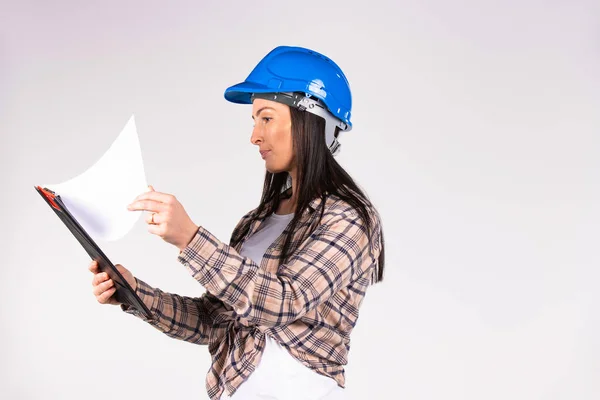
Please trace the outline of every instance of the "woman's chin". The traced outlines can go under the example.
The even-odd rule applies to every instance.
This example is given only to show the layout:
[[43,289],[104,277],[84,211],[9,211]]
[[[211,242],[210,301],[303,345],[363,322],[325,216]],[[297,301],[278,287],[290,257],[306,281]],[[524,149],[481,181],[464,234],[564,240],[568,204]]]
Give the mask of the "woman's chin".
[[290,163],[275,163],[273,159],[269,159],[265,160],[265,167],[267,171],[273,174],[275,174],[285,172],[289,172],[292,166]]
[[266,165],[266,169],[269,173],[276,174],[284,171],[284,169],[280,168],[275,168],[271,166],[267,163]]
[[277,168],[274,168],[273,163],[268,160],[265,160],[265,167],[267,171],[274,174],[277,173]]

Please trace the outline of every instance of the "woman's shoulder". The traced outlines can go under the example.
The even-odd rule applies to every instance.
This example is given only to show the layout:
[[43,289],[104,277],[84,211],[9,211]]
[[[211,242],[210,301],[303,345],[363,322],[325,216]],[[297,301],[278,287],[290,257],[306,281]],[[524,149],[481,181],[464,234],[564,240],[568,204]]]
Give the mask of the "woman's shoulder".
[[[364,223],[362,214],[357,206],[341,196],[336,194],[329,194],[325,200],[322,223],[331,223],[341,219],[354,220]],[[363,203],[370,218],[371,225],[379,227],[381,218],[379,213],[370,201],[367,201]]]

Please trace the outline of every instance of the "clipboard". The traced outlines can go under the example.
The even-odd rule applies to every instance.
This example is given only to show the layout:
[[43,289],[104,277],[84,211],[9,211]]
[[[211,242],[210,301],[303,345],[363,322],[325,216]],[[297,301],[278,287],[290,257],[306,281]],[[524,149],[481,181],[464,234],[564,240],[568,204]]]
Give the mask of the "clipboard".
[[93,260],[97,261],[99,270],[107,273],[110,278],[115,283],[116,291],[113,295],[117,301],[134,307],[145,315],[148,319],[154,319],[150,311],[117,269],[100,248],[83,228],[69,211],[59,196],[51,190],[37,186],[33,186],[37,191],[75,237]]

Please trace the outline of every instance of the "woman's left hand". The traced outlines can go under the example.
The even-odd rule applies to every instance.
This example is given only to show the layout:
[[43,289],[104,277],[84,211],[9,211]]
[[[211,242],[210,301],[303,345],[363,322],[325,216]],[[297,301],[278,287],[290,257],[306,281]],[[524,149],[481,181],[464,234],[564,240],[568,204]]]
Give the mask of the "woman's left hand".
[[150,190],[136,197],[132,203],[128,205],[128,210],[133,211],[147,211],[150,213],[145,216],[145,221],[149,224],[148,231],[159,236],[165,241],[178,247],[180,251],[184,250],[196,233],[199,227],[194,224],[179,201],[173,195],[155,191],[153,187],[149,186]]

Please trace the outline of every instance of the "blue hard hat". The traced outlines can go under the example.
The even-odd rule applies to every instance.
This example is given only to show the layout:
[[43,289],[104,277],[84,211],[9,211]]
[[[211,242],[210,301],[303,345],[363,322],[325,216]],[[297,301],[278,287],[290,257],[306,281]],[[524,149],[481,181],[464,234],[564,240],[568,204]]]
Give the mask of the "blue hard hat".
[[251,95],[256,93],[302,92],[305,96],[319,98],[332,115],[346,124],[346,130],[350,130],[352,125],[350,120],[352,102],[351,93],[348,81],[339,66],[327,57],[315,51],[301,47],[279,46],[272,50],[259,62],[248,76],[245,81],[232,86],[226,89],[224,95],[227,100],[234,103],[251,104]]

